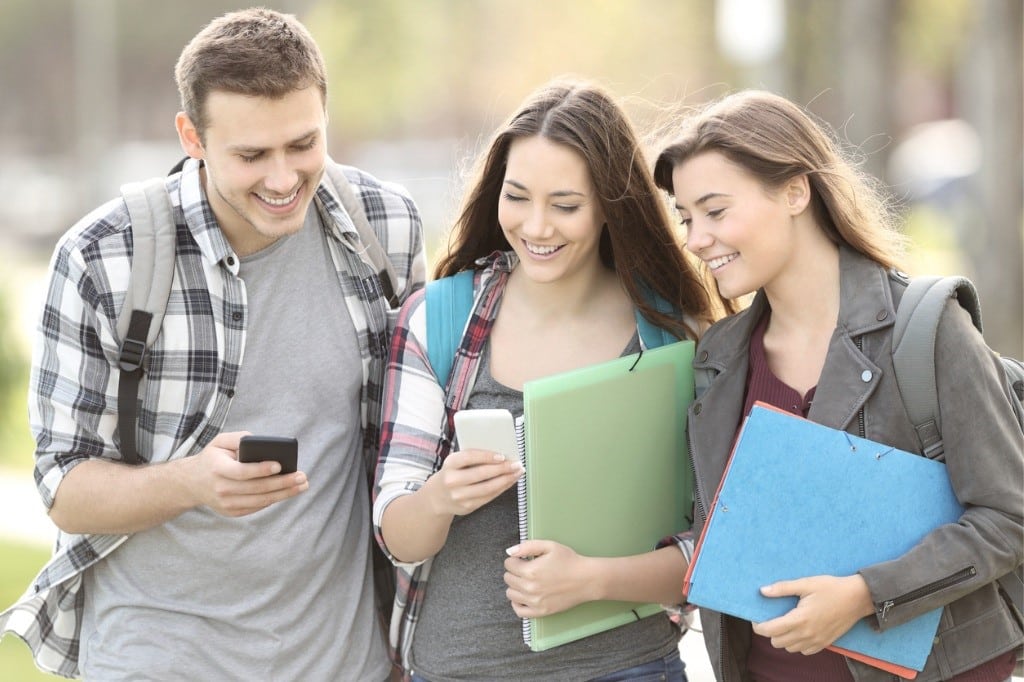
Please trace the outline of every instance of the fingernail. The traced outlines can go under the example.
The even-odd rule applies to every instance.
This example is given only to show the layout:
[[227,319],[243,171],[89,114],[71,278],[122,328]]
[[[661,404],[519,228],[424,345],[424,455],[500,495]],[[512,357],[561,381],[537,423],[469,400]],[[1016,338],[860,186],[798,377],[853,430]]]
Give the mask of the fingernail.
[[510,547],[505,550],[507,555],[512,556],[516,554],[519,550],[520,546],[519,545],[515,545],[515,546]]

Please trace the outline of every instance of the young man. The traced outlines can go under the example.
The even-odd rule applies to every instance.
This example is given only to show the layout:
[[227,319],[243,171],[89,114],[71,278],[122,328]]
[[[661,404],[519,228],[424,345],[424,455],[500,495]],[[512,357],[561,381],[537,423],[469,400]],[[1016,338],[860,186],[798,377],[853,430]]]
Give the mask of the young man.
[[[21,602],[0,616],[0,631],[14,631],[28,642],[40,667],[64,675],[100,679],[164,679],[385,680],[391,669],[373,591],[368,481],[375,459],[390,307],[356,229],[326,176],[326,75],[320,53],[307,30],[293,17],[260,8],[225,15],[209,24],[185,47],[175,70],[184,110],[174,120],[188,162],[165,182],[177,225],[174,280],[161,332],[148,356],[136,433],[142,465],[126,465],[118,434],[118,314],[128,286],[133,242],[125,201],[118,198],[82,220],[63,237],[52,260],[50,285],[33,359],[30,412],[37,444],[36,475],[42,497],[61,532],[54,556]],[[398,303],[423,284],[425,267],[420,218],[406,191],[349,167],[342,167],[396,273]],[[274,462],[240,463],[237,458],[240,437],[246,433],[298,437],[300,471],[282,475]]]

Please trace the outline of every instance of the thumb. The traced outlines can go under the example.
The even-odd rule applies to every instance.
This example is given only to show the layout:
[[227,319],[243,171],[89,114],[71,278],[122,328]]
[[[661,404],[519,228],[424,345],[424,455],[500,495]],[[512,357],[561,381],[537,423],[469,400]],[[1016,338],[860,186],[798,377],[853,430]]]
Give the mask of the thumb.
[[506,549],[506,554],[511,557],[524,558],[536,557],[546,553],[548,550],[547,542],[539,540],[527,540]]
[[802,596],[803,588],[803,581],[799,580],[792,580],[788,581],[780,581],[764,586],[760,588],[761,594],[766,597]]

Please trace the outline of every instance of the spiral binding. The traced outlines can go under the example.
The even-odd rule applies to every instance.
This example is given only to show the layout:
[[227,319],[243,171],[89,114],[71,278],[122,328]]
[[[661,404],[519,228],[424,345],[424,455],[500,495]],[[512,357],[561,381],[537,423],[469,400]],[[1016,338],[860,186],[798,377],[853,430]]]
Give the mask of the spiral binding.
[[[526,493],[526,473],[517,481],[517,512],[519,528],[519,539],[521,543],[528,539],[527,500]],[[525,417],[520,416],[515,419],[515,432],[517,453],[521,463],[526,469],[526,458],[525,454],[526,446]],[[525,618],[522,621],[523,639],[528,648],[532,642],[531,619]]]

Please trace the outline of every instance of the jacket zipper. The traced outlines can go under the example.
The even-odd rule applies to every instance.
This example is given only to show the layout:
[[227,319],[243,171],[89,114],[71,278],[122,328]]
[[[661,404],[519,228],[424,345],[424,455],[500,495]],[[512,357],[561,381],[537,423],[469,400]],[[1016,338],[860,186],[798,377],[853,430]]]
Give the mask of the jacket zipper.
[[[862,405],[858,412],[858,435],[862,438],[866,438],[866,424],[864,411],[864,407]],[[859,351],[863,352],[863,336],[857,336],[854,340],[855,345]]]
[[880,621],[884,622],[890,610],[894,607],[917,600],[932,593],[937,592],[964,581],[976,575],[976,570],[975,566],[970,566],[942,579],[929,584],[908,593],[882,603],[881,609],[877,609]]
[[694,450],[693,448],[691,431],[688,427],[686,431],[689,459],[689,466],[692,477],[694,492],[694,499],[696,507],[696,512],[691,523],[691,528],[698,518],[706,519],[705,510],[701,499],[693,454]]

